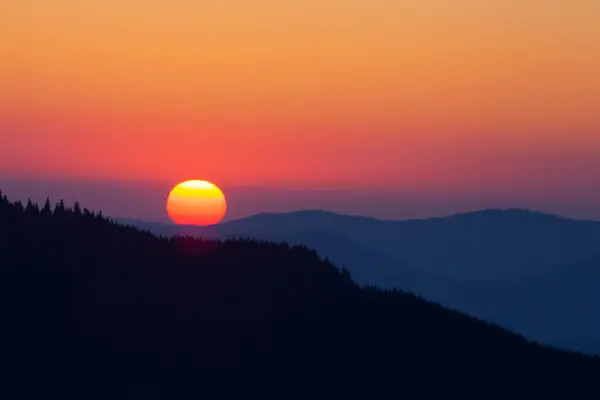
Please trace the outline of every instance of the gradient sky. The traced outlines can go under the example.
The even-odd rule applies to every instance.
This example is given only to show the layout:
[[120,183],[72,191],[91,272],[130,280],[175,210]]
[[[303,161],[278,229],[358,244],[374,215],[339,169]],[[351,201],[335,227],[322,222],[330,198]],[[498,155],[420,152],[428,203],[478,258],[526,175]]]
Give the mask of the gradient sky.
[[393,190],[437,196],[517,195],[541,202],[550,191],[555,200],[600,201],[600,58],[600,2],[593,0],[263,0],[0,0],[0,176],[9,179],[46,179],[174,183],[193,178],[206,179],[227,187],[245,186]]

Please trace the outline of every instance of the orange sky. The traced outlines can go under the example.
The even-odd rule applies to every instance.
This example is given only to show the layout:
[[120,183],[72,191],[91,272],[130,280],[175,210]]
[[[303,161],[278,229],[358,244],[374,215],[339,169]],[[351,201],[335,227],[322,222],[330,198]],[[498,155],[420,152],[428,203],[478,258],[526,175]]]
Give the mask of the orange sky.
[[0,175],[174,182],[192,178],[206,179],[222,185],[333,186],[341,187],[390,186],[427,191],[477,190],[484,186],[507,188],[537,185],[576,189],[599,184],[600,148],[600,3],[596,0],[312,0],[297,1],[267,0],[22,0],[0,2]]

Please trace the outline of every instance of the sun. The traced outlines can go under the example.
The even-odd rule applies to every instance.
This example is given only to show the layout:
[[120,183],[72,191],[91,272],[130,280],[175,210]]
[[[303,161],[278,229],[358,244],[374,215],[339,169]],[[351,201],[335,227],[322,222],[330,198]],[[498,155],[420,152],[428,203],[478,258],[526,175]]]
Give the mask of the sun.
[[167,205],[167,212],[170,218],[177,224],[194,225],[205,226],[217,224],[222,220],[226,213],[227,209],[226,199],[222,191],[215,184],[202,180],[190,180],[181,183],[174,187],[168,196]]

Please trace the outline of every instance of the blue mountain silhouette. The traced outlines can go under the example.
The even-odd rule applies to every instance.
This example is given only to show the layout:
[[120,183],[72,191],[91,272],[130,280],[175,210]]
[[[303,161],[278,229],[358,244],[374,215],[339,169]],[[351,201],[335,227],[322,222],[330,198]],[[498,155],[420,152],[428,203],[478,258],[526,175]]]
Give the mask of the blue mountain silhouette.
[[600,255],[600,222],[568,219],[549,214],[520,209],[489,209],[446,217],[403,221],[389,221],[359,216],[349,216],[318,210],[310,210],[279,214],[264,213],[207,228],[123,221],[162,235],[184,235],[215,238],[244,237],[307,245],[340,266],[344,266],[359,284],[401,289],[418,294],[447,306],[500,324],[536,340],[590,352],[600,352],[600,323],[596,323],[594,304],[600,304]]

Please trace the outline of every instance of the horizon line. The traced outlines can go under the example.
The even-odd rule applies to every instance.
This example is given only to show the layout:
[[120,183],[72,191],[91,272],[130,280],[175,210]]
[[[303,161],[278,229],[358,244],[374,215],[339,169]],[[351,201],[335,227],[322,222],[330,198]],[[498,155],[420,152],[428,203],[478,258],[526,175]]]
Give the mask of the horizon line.
[[523,212],[557,218],[564,220],[590,222],[600,223],[600,220],[585,218],[573,218],[556,213],[552,213],[524,208],[512,207],[510,208],[487,208],[475,209],[471,211],[446,214],[439,216],[433,216],[421,218],[393,219],[384,219],[362,214],[348,214],[340,213],[323,209],[302,209],[285,212],[259,212],[242,217],[228,220],[212,225],[204,226],[196,225],[176,224],[172,222],[166,222],[155,220],[145,220],[127,217],[119,217],[108,215],[106,216],[117,221],[126,221],[173,226],[201,228],[208,228],[248,219],[255,217],[268,215],[271,216],[280,216],[303,213],[324,213],[342,217],[372,220],[373,221],[387,223],[400,223],[421,221],[445,219],[470,215],[487,212]]

